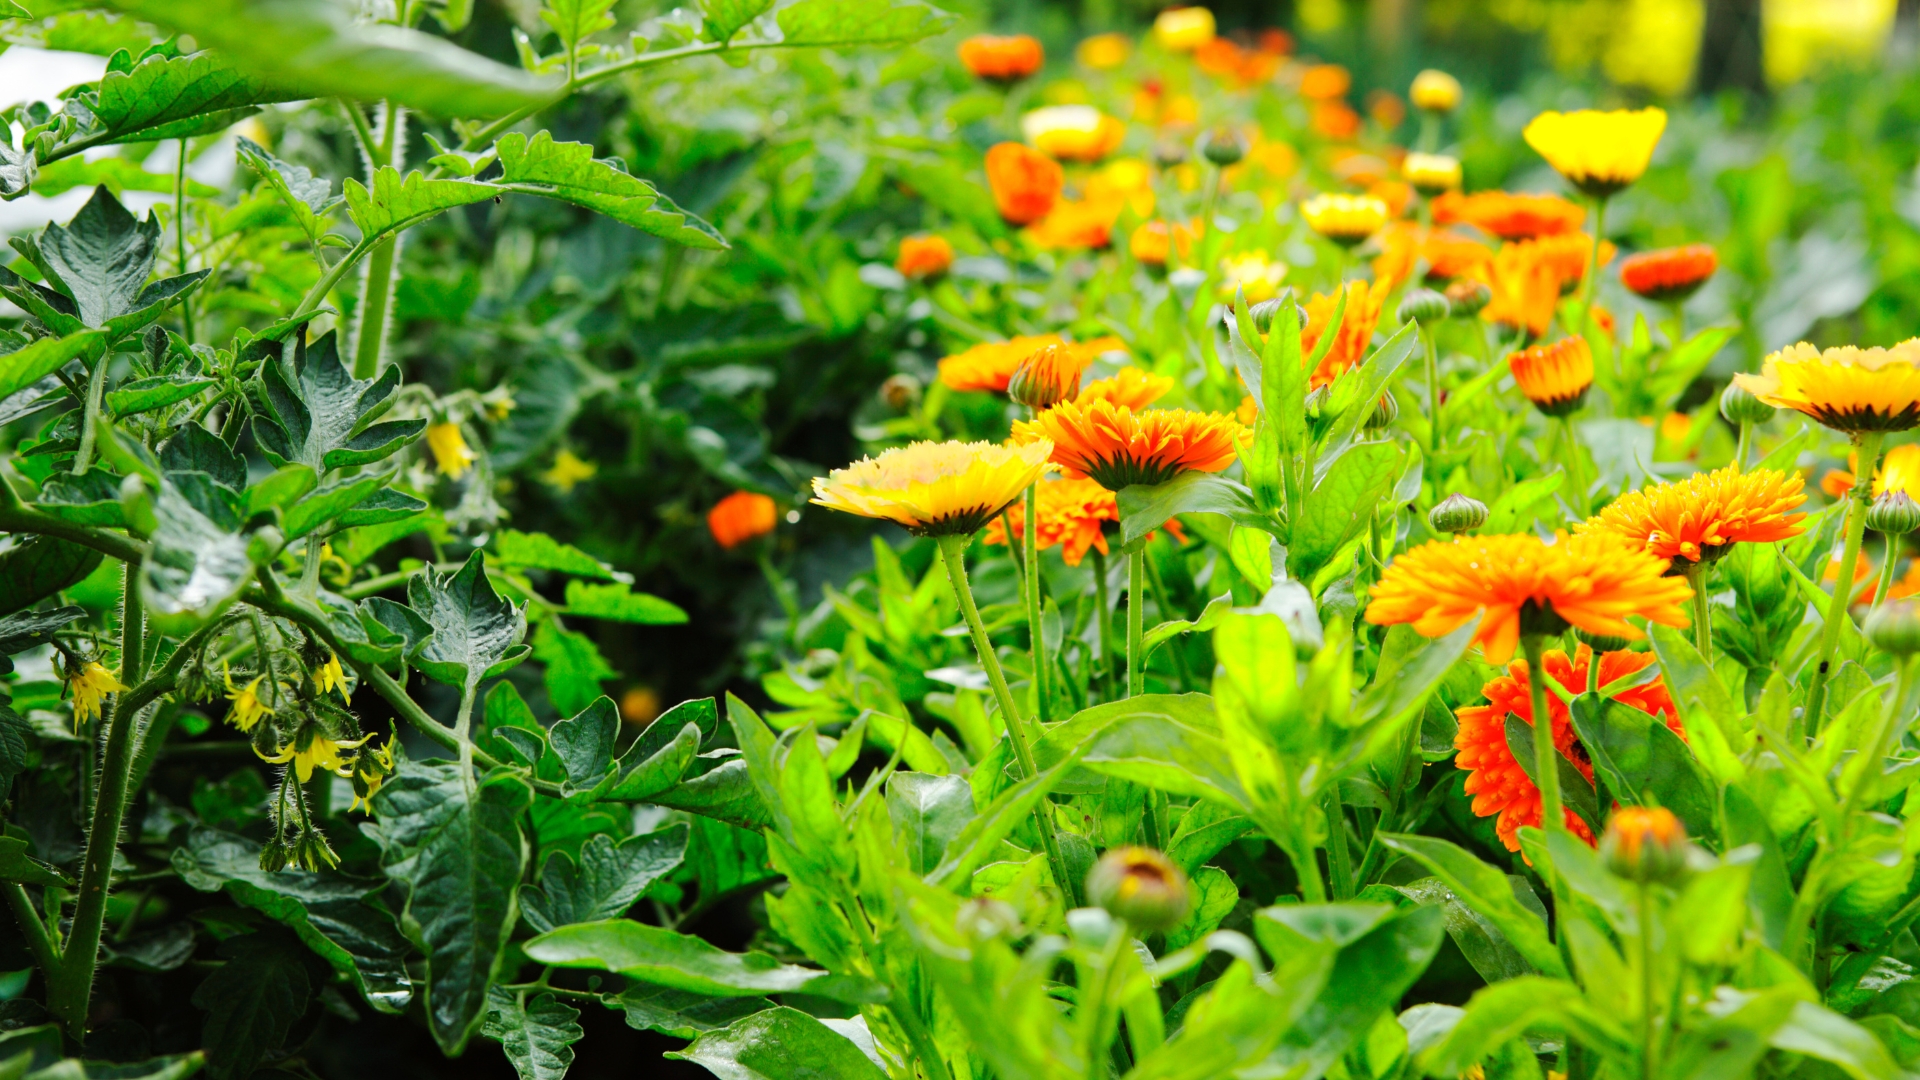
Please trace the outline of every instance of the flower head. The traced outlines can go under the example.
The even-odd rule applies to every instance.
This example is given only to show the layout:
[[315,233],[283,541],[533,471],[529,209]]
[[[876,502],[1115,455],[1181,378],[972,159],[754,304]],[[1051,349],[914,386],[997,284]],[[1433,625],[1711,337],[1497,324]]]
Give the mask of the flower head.
[[1222,263],[1221,297],[1230,299],[1237,293],[1243,293],[1248,303],[1257,303],[1270,299],[1277,294],[1279,286],[1285,279],[1289,269],[1285,263],[1271,259],[1265,250],[1253,250],[1225,258]]
[[964,535],[976,532],[1013,502],[1047,470],[1054,443],[1044,437],[1021,445],[1001,445],[984,442],[918,442],[885,451],[876,458],[867,458],[813,481],[816,504],[863,516],[894,521],[916,535]]
[[743,490],[734,492],[719,500],[707,513],[708,528],[715,541],[724,549],[730,549],[774,530],[778,519],[778,507],[774,500],[765,494]]
[[275,712],[260,699],[258,691],[265,676],[256,676],[245,688],[236,688],[223,662],[223,674],[227,691],[226,696],[231,703],[229,718],[241,732],[250,732],[262,718]]
[[354,774],[353,765],[357,755],[341,753],[363,745],[371,736],[349,741],[336,741],[313,731],[305,732],[305,746],[300,746],[298,741],[283,746],[273,756],[263,756],[262,760],[274,764],[292,763],[300,783],[309,782],[316,768],[350,780]]
[[1064,343],[1058,335],[1019,336],[1004,342],[988,342],[977,344],[960,353],[943,358],[939,363],[940,380],[952,390],[1004,392],[1014,372],[1027,357],[1048,346]]
[[950,242],[942,236],[922,234],[902,238],[895,266],[896,271],[910,280],[926,280],[944,274],[951,266],[954,259],[954,251]]
[[596,476],[598,468],[595,462],[578,457],[570,449],[563,447],[557,452],[552,466],[541,474],[541,479],[563,494],[570,494],[575,486]]
[[1097,400],[1103,400],[1113,405],[1139,410],[1164,396],[1174,385],[1174,379],[1132,367],[1124,367],[1111,377],[1090,382],[1083,386],[1075,400],[1084,407]]
[[1717,268],[1717,254],[1711,245],[1695,244],[1686,246],[1650,251],[1635,255],[1622,262],[1619,273],[1622,284],[1637,295],[1653,301],[1671,301],[1682,300],[1692,295],[1710,278]]
[[1575,527],[1577,532],[1610,532],[1623,538],[1630,545],[1672,562],[1677,567],[1716,559],[1736,542],[1766,543],[1787,539],[1802,533],[1805,514],[1792,512],[1805,502],[1803,477],[1768,469],[1743,471],[1731,466],[1718,470],[1624,494],[1592,518]]
[[63,695],[71,699],[76,731],[89,720],[101,717],[103,701],[108,694],[125,692],[131,689],[124,685],[103,665],[96,660],[74,665],[66,664]]
[[1078,62],[1087,67],[1097,70],[1107,70],[1118,67],[1126,61],[1132,50],[1132,43],[1125,35],[1117,33],[1103,33],[1082,40],[1076,48],[1075,55]]
[[355,755],[352,774],[353,797],[348,810],[363,809],[368,813],[372,812],[371,799],[384,783],[384,779],[394,771],[395,765],[393,757],[394,739],[390,735],[388,740],[377,749],[370,749]]
[[1423,195],[1432,196],[1459,188],[1462,182],[1462,167],[1459,159],[1446,155],[1413,152],[1408,154],[1402,163],[1402,174],[1408,183]]
[[1737,374],[1734,381],[1765,403],[1802,412],[1826,426],[1846,432],[1907,430],[1920,423],[1920,337],[1886,348],[1835,347],[1822,351],[1803,341],[1766,357],[1761,375]]
[[958,48],[959,57],[969,72],[979,78],[1005,83],[1017,82],[1037,72],[1044,63],[1044,49],[1038,40],[1028,35],[1006,36],[976,35],[961,42]]
[[1111,241],[1111,230],[1124,203],[1101,203],[1063,198],[1055,203],[1047,215],[1027,228],[1025,235],[1038,247],[1045,250],[1099,249],[1107,247]]
[[[1392,282],[1370,284],[1360,279],[1345,284],[1346,304],[1335,339],[1309,377],[1310,390],[1330,384],[1343,373],[1360,363],[1371,343]],[[1302,329],[1301,342],[1304,358],[1310,358],[1327,332],[1335,309],[1339,304],[1339,294],[1315,294],[1304,306],[1305,323]]]
[[1141,932],[1172,929],[1185,918],[1192,904],[1192,891],[1185,873],[1166,855],[1154,849],[1136,846],[1126,846],[1109,850],[1093,866],[1085,882],[1088,901]]
[[[1035,512],[1036,547],[1042,550],[1060,545],[1065,565],[1078,566],[1090,548],[1107,554],[1108,547],[1103,529],[1105,522],[1119,523],[1119,513],[1115,495],[1094,480],[1083,479],[1056,479],[1038,484]],[[989,544],[1007,544],[1007,531],[1002,517],[997,517],[987,524],[984,540]],[[1024,540],[1024,515],[1010,514],[1015,540]]]
[[1301,96],[1313,101],[1324,101],[1343,98],[1352,87],[1352,77],[1347,68],[1337,64],[1319,64],[1308,68],[1302,73],[1299,89]]
[[466,442],[458,422],[444,421],[428,426],[426,433],[426,439],[438,470],[441,474],[458,479],[471,469],[476,456]]
[[1389,285],[1409,279],[1422,259],[1426,264],[1424,279],[1431,283],[1447,282],[1459,278],[1485,274],[1485,268],[1496,258],[1493,250],[1478,241],[1450,231],[1424,228],[1414,222],[1393,222],[1381,235],[1382,253],[1372,261],[1375,280]]
[[1469,224],[1503,240],[1519,240],[1554,234],[1578,231],[1584,221],[1585,209],[1554,195],[1512,194],[1500,191],[1482,191],[1467,196],[1454,191],[1436,197],[1430,207],[1436,225]]
[[1130,236],[1129,251],[1135,260],[1150,266],[1163,267],[1176,249],[1183,260],[1190,257],[1192,246],[1203,228],[1197,221],[1184,224],[1172,224],[1158,220],[1146,222],[1136,228]]
[[1033,110],[1022,116],[1021,127],[1026,140],[1044,154],[1060,160],[1087,162],[1098,161],[1116,150],[1125,137],[1125,124],[1089,105],[1056,105]]
[[[1593,237],[1582,232],[1553,234],[1515,243],[1508,247],[1525,249],[1523,256],[1546,268],[1554,277],[1562,294],[1570,293],[1585,277],[1587,263],[1592,251]],[[1598,254],[1599,266],[1610,264],[1618,251],[1610,241],[1601,240]]]
[[1451,112],[1458,106],[1462,93],[1461,84],[1452,76],[1436,69],[1426,69],[1417,74],[1409,88],[1409,99],[1414,106],[1425,111],[1440,114]]
[[1630,881],[1675,884],[1686,876],[1688,843],[1685,829],[1673,812],[1663,807],[1628,806],[1615,810],[1608,822],[1600,847],[1603,862],[1611,872]]
[[1064,174],[1059,163],[1043,153],[1019,143],[1008,142],[995,145],[986,153],[985,166],[989,187],[1001,217],[1013,225],[1027,225],[1044,217],[1059,198],[1064,184]]
[[1683,578],[1667,576],[1668,563],[1608,533],[1561,536],[1551,545],[1532,535],[1497,535],[1433,541],[1399,555],[1372,589],[1366,619],[1377,625],[1409,623],[1424,636],[1439,638],[1485,611],[1474,638],[1489,663],[1504,663],[1511,657],[1522,634],[1559,633],[1569,626],[1634,641],[1644,634],[1627,620],[1633,616],[1675,627],[1688,625],[1682,605],[1692,594]]
[[1302,202],[1300,210],[1309,227],[1322,236],[1344,246],[1355,246],[1381,230],[1389,219],[1388,207],[1384,201],[1376,197],[1339,194],[1321,194]]
[[1134,484],[1160,484],[1189,471],[1219,472],[1233,462],[1244,429],[1233,416],[1178,410],[1134,410],[1096,399],[1084,405],[1071,401],[1039,414],[1032,422],[1015,422],[1013,436],[1015,442],[1048,442],[1052,459],[1072,478],[1090,477],[1112,492]]
[[1510,243],[1501,248],[1485,268],[1490,298],[1480,315],[1484,320],[1524,330],[1531,339],[1544,334],[1550,326],[1561,295],[1561,281],[1552,264],[1541,258],[1539,250],[1523,243]]
[[1509,354],[1508,365],[1522,393],[1543,413],[1549,416],[1566,416],[1581,406],[1594,378],[1594,366],[1590,347],[1583,337],[1569,337]]
[[1172,52],[1191,52],[1215,37],[1216,25],[1212,12],[1202,7],[1174,7],[1161,11],[1153,24],[1153,35],[1162,48]]
[[1639,110],[1545,112],[1534,118],[1524,131],[1524,138],[1554,169],[1583,192],[1595,198],[1604,198],[1635,182],[1645,171],[1666,124],[1666,113],[1655,106]]
[[311,673],[317,692],[323,694],[335,689],[339,689],[342,699],[350,703],[350,692],[347,685],[345,673],[337,655],[328,650],[325,661]]
[[[1463,789],[1472,799],[1472,811],[1480,817],[1496,817],[1495,830],[1508,850],[1519,851],[1518,828],[1540,826],[1543,818],[1542,796],[1527,770],[1512,754],[1506,729],[1507,718],[1514,715],[1530,726],[1535,722],[1530,695],[1529,666],[1524,659],[1514,659],[1506,673],[1488,682],[1482,690],[1488,704],[1458,708],[1455,765],[1469,773]],[[1684,738],[1678,714],[1664,681],[1659,679],[1618,692],[1613,700],[1659,718]],[[1551,691],[1546,696],[1555,748],[1589,779],[1593,776],[1591,762],[1572,725],[1567,705]],[[1587,685],[1593,650],[1581,643],[1571,661],[1562,649],[1547,650],[1542,659],[1547,673],[1564,686],[1579,688]],[[1637,673],[1655,662],[1652,654],[1623,651],[1604,652],[1599,659],[1599,684],[1604,686]],[[1565,822],[1568,829],[1591,846],[1595,839],[1584,821],[1567,808]]]
[[1087,360],[1068,345],[1057,344],[1044,347],[1023,359],[1009,380],[1007,390],[1010,400],[1036,409],[1048,408],[1077,394]]

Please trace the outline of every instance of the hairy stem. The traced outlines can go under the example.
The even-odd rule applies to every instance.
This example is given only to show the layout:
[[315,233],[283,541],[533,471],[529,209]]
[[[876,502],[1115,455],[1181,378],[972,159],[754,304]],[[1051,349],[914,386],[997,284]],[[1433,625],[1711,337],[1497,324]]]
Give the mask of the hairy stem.
[[[1707,567],[1704,562],[1689,563],[1685,576],[1692,591],[1692,613],[1695,644],[1703,659],[1711,666],[1712,661],[1710,604],[1706,585]],[[1598,659],[1596,656],[1591,666],[1595,672],[1598,668]]]
[[[187,138],[179,139],[179,153],[176,165],[175,188],[175,220],[177,273],[184,274],[188,272],[186,240],[186,217],[184,204],[186,179],[186,167],[189,147]],[[181,299],[181,311],[183,338],[190,347],[194,343],[195,331],[191,296]]]
[[1816,734],[1822,727],[1825,692],[1833,656],[1838,644],[1842,622],[1847,619],[1853,588],[1853,578],[1865,530],[1865,519],[1872,497],[1870,479],[1877,470],[1883,434],[1874,430],[1856,435],[1860,481],[1853,486],[1846,524],[1845,541],[1836,584],[1825,613],[1817,664],[1810,683],[1803,716],[1804,731]]
[[39,913],[35,909],[23,886],[17,881],[0,882],[0,892],[4,892],[10,909],[20,928],[34,962],[50,986],[58,972],[61,958],[60,953]]

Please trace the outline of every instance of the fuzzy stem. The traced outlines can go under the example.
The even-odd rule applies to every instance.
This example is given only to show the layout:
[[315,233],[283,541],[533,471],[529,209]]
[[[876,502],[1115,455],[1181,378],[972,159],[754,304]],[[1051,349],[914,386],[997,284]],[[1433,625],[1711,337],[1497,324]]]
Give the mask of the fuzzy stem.
[[[354,377],[362,380],[374,378],[380,369],[385,348],[399,246],[399,235],[397,231],[374,243],[367,260],[365,289],[361,298],[358,334],[355,348]],[[382,166],[401,167],[404,154],[404,112],[398,104],[389,101],[384,104],[385,111],[376,156],[368,162],[369,185]]]
[[1128,555],[1127,664],[1127,697],[1143,695],[1145,691],[1144,622],[1145,590],[1143,584],[1143,551],[1136,551]]
[[1553,723],[1545,692],[1542,639],[1537,635],[1523,635],[1520,641],[1528,664],[1528,682],[1533,723],[1536,783],[1542,795],[1542,827],[1548,832],[1565,829],[1564,813],[1559,783],[1557,753],[1553,739]]
[[[1707,567],[1705,563],[1690,563],[1684,574],[1693,592],[1692,601],[1695,644],[1703,659],[1711,666],[1712,661],[1710,604],[1706,586]],[[1598,667],[1597,658],[1593,669]]]
[[107,371],[113,355],[111,349],[105,349],[98,358],[91,373],[83,412],[81,432],[71,471],[75,476],[87,473],[93,459],[96,446]]
[[1036,714],[1038,720],[1044,724],[1048,715],[1050,671],[1042,627],[1042,601],[1037,542],[1037,514],[1038,482],[1028,487],[1023,497],[1024,531],[1023,540],[1024,589]]
[[[179,140],[179,153],[176,165],[175,188],[175,218],[177,273],[185,275],[188,271],[185,229],[186,221],[184,206],[188,149],[188,140],[184,137]],[[181,312],[183,337],[188,345],[192,345],[195,337],[195,330],[191,296],[181,300]]]
[[[1810,683],[1803,716],[1804,729],[1811,734],[1821,730],[1826,687],[1842,621],[1848,618],[1849,601],[1853,592],[1853,578],[1865,530],[1865,517],[1871,501],[1871,484],[1865,481],[1854,484],[1846,525],[1845,543],[1835,588],[1826,611],[1816,669]],[[1860,476],[1871,478],[1877,469],[1883,433],[1870,431],[1856,435]]]
[[35,909],[23,886],[16,881],[0,882],[0,891],[4,891],[9,906],[20,928],[34,962],[40,969],[45,980],[50,984],[58,972],[61,957],[45,923]]

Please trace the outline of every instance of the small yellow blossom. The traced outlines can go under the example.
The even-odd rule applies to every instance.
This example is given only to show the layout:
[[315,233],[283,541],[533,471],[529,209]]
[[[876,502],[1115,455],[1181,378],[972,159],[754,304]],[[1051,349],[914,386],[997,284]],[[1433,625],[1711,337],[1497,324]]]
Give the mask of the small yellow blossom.
[[310,780],[316,767],[343,778],[352,778],[355,755],[342,756],[341,751],[354,749],[366,742],[372,736],[364,736],[357,740],[339,742],[315,735],[305,749],[297,749],[292,744],[282,747],[275,755],[262,757],[264,761],[273,764],[292,763],[299,782],[305,783]]
[[312,674],[319,693],[324,694],[333,689],[338,689],[343,700],[350,703],[350,695],[343,668],[337,656],[329,651],[327,661]]
[[517,407],[517,402],[508,387],[502,386],[482,396],[481,401],[488,419],[496,424],[505,421],[512,410]]
[[66,677],[65,694],[71,697],[76,731],[88,721],[101,715],[104,698],[107,694],[127,691],[129,687],[124,685],[98,661],[88,661],[76,671],[70,670]]
[[475,455],[466,442],[458,424],[449,420],[429,426],[425,435],[439,472],[456,480],[470,470],[475,459]]
[[368,814],[372,812],[371,799],[384,783],[384,779],[394,771],[395,766],[393,758],[394,741],[391,735],[386,742],[377,749],[371,749],[356,756],[352,777],[355,795],[348,809],[351,813],[357,808],[363,808]]
[[544,481],[563,493],[570,493],[579,482],[592,479],[597,473],[597,464],[580,458],[567,449],[563,448],[557,452],[552,468],[541,474]]
[[223,674],[227,690],[227,698],[232,703],[229,716],[234,725],[242,732],[250,732],[262,718],[274,712],[259,698],[258,689],[265,676],[258,676],[244,688],[236,688],[231,678],[230,670],[223,663]]

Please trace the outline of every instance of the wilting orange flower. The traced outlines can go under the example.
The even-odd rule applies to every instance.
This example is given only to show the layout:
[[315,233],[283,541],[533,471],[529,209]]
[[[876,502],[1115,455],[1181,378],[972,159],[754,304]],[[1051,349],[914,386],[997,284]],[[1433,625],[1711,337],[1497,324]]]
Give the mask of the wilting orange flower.
[[1787,539],[1803,533],[1805,514],[1792,512],[1805,502],[1803,477],[1765,468],[1741,472],[1735,465],[1623,495],[1590,519],[1575,526],[1578,533],[1601,531],[1617,534],[1631,546],[1671,561],[1677,570],[1685,564],[1716,560],[1735,542],[1767,543]]
[[1132,366],[1120,369],[1113,377],[1093,381],[1084,386],[1075,401],[1084,408],[1095,401],[1105,401],[1115,406],[1138,410],[1159,399],[1172,389],[1175,381],[1170,377],[1154,374]]
[[[1509,850],[1520,851],[1516,830],[1523,827],[1540,827],[1544,815],[1541,795],[1526,768],[1513,756],[1506,732],[1507,718],[1514,715],[1530,726],[1534,723],[1527,661],[1518,658],[1509,665],[1508,673],[1489,681],[1482,690],[1489,703],[1458,709],[1455,765],[1469,773],[1463,790],[1473,797],[1472,812],[1481,817],[1497,816],[1496,831]],[[1685,732],[1663,678],[1621,691],[1613,699],[1662,720],[1684,740]],[[1567,705],[1556,694],[1546,694],[1554,745],[1588,780],[1592,780],[1592,763],[1571,722]],[[1568,688],[1584,688],[1588,680],[1592,649],[1581,643],[1571,661],[1562,649],[1548,650],[1541,659],[1548,674]],[[1654,655],[1621,650],[1601,654],[1598,683],[1603,686],[1637,673],[1655,662]],[[1591,846],[1596,841],[1587,825],[1573,810],[1564,808],[1566,828]]]
[[1344,102],[1336,100],[1317,101],[1312,110],[1310,124],[1313,131],[1324,138],[1335,140],[1351,140],[1359,135],[1362,124],[1360,115]]
[[1007,391],[1010,400],[1037,409],[1048,408],[1077,394],[1088,359],[1068,345],[1058,344],[1045,347],[1023,359],[1009,380]]
[[1130,237],[1129,250],[1135,260],[1151,266],[1164,266],[1176,247],[1182,259],[1189,259],[1193,243],[1198,237],[1201,227],[1197,221],[1173,226],[1163,221],[1149,221],[1136,228]]
[[1603,635],[1637,640],[1644,634],[1627,620],[1633,615],[1677,628],[1688,624],[1682,604],[1692,596],[1684,578],[1665,576],[1668,563],[1609,534],[1591,533],[1573,536],[1562,534],[1550,545],[1531,535],[1472,536],[1452,541],[1433,541],[1398,555],[1372,590],[1366,618],[1376,625],[1408,623],[1426,637],[1441,637],[1485,611],[1474,637],[1489,664],[1506,663],[1523,635],[1560,634],[1568,625]]
[[895,265],[896,271],[911,280],[924,280],[944,274],[953,262],[954,252],[950,242],[941,236],[923,234],[903,237]]
[[1027,112],[1021,119],[1022,132],[1030,144],[1042,152],[1056,159],[1081,162],[1098,161],[1116,150],[1125,137],[1125,124],[1089,105],[1058,105],[1044,107]]
[[1543,413],[1549,416],[1565,416],[1578,409],[1593,381],[1594,371],[1591,349],[1583,337],[1571,337],[1514,352],[1508,356],[1509,367],[1522,393]]
[[1135,410],[1096,399],[1084,405],[1072,401],[1041,413],[1032,421],[1016,421],[1012,440],[1019,445],[1041,438],[1053,442],[1053,459],[1070,478],[1090,477],[1112,492],[1134,484],[1161,484],[1189,471],[1220,472],[1233,462],[1244,430],[1232,416],[1179,410]]
[[1103,203],[1082,200],[1060,199],[1046,215],[1024,231],[1034,245],[1044,250],[1102,249],[1110,245],[1112,228],[1123,204]]
[[737,491],[722,499],[712,507],[707,516],[708,527],[716,542],[724,549],[730,549],[742,543],[773,531],[777,524],[778,507],[773,499],[761,493]]
[[1124,35],[1116,33],[1103,33],[1082,40],[1076,48],[1076,59],[1085,66],[1098,70],[1106,70],[1118,67],[1125,62],[1132,50],[1131,41]]
[[1044,49],[1038,40],[1028,35],[1006,36],[976,35],[961,42],[958,48],[959,57],[969,72],[977,77],[998,82],[1014,82],[1024,79],[1038,71],[1044,63]]
[[1551,324],[1561,295],[1561,282],[1553,267],[1539,258],[1537,250],[1522,243],[1512,243],[1502,247],[1483,269],[1490,292],[1490,299],[1480,316],[1487,321],[1524,329],[1533,339],[1543,335]]
[[[1376,282],[1370,287],[1366,281],[1356,280],[1345,285],[1347,301],[1339,329],[1332,345],[1310,376],[1310,389],[1315,389],[1331,383],[1347,370],[1360,363],[1371,343],[1386,297],[1392,287],[1392,282]],[[1330,324],[1340,297],[1336,294],[1315,294],[1305,305],[1305,321],[1301,339],[1303,354],[1310,358]]]
[[1469,224],[1503,240],[1518,240],[1553,234],[1577,231],[1583,222],[1585,209],[1555,195],[1510,194],[1500,191],[1484,191],[1468,195],[1452,192],[1437,196],[1430,205],[1436,225]]
[[1059,198],[1064,184],[1064,173],[1059,163],[1042,153],[1019,143],[1008,142],[995,145],[986,154],[985,167],[990,189],[1001,217],[1013,225],[1027,225],[1044,217]]
[[1646,252],[1632,256],[1622,262],[1619,273],[1622,284],[1637,295],[1656,301],[1672,301],[1684,299],[1699,289],[1717,269],[1717,255],[1712,245],[1696,244]]
[[1335,64],[1321,64],[1306,69],[1302,75],[1299,90],[1303,97],[1321,101],[1340,98],[1348,93],[1352,84],[1352,77],[1346,68]]
[[959,391],[977,391],[1004,392],[1014,372],[1026,358],[1049,346],[1063,344],[1063,339],[1056,334],[1019,336],[1004,342],[986,342],[978,344],[960,353],[943,358],[939,364],[941,380],[951,389]]
[[1766,357],[1761,375],[1737,374],[1734,381],[1767,404],[1800,411],[1826,426],[1846,432],[1907,430],[1920,423],[1920,337],[1886,348],[1836,347],[1823,351],[1803,341]]

